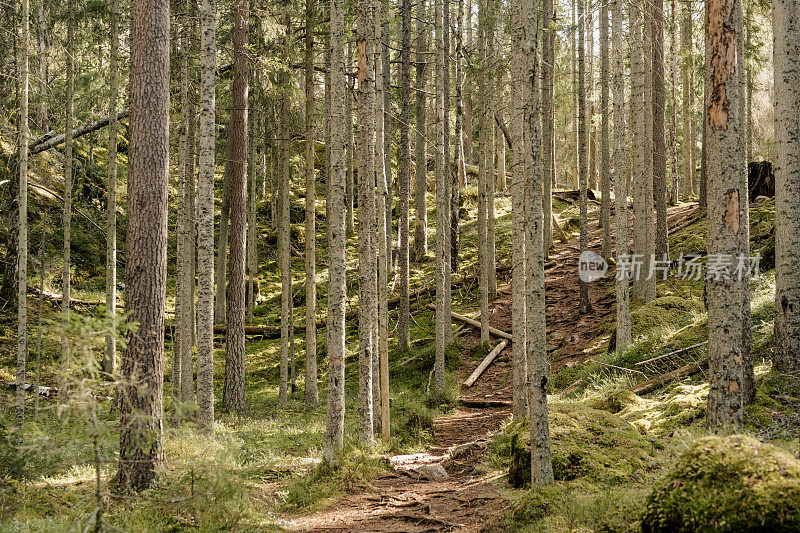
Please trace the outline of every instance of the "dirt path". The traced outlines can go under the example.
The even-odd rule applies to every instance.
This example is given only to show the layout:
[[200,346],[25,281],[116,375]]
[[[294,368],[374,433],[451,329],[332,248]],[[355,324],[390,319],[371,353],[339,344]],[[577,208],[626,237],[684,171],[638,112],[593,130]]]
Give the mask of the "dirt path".
[[[369,491],[347,495],[326,511],[293,519],[292,529],[312,531],[400,531],[405,532],[462,531],[473,532],[490,530],[501,521],[507,503],[499,494],[495,482],[499,475],[482,474],[476,470],[488,439],[510,415],[511,409],[505,406],[474,408],[461,406],[452,413],[434,420],[435,446],[422,453],[390,458],[397,472],[382,476],[372,482]],[[546,297],[548,348],[552,368],[574,364],[587,358],[586,350],[604,323],[614,316],[614,296],[598,283],[590,285],[591,314],[579,318],[578,279],[577,267],[579,251],[574,240],[566,244],[558,244],[546,266]],[[462,400],[512,400],[511,349],[509,345],[495,360],[471,388],[462,390]],[[504,291],[490,306],[490,325],[511,333],[511,295]],[[669,227],[678,229],[684,226],[695,210],[694,205],[673,207],[669,212]],[[590,249],[600,252],[601,233],[594,221],[589,243]],[[470,346],[479,341],[479,332],[469,328],[462,331],[465,346]],[[459,375],[462,381],[480,363],[479,359],[467,359]],[[447,479],[435,479],[436,464],[442,466],[447,474]]]

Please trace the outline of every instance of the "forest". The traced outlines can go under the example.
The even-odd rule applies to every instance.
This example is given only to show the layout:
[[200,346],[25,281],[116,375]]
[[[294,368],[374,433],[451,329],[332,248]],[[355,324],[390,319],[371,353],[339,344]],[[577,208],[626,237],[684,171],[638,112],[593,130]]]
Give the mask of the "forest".
[[0,532],[314,531],[516,531],[729,532],[800,531],[800,0],[0,0],[0,369]]

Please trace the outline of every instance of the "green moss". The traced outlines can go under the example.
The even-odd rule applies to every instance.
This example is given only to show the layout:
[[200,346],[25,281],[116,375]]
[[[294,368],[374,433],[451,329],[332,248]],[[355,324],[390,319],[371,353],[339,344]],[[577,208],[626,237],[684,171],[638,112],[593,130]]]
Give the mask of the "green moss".
[[677,464],[655,488],[648,499],[642,522],[643,532],[736,531],[796,531],[800,526],[800,463],[774,446],[740,435],[726,437],[706,437],[699,440],[679,458]]
[[677,296],[662,296],[633,310],[631,314],[632,320],[632,333],[634,337],[644,334],[656,328],[663,327],[667,325],[679,327],[679,322],[685,322],[693,312],[702,312],[704,306],[697,300],[684,298]]

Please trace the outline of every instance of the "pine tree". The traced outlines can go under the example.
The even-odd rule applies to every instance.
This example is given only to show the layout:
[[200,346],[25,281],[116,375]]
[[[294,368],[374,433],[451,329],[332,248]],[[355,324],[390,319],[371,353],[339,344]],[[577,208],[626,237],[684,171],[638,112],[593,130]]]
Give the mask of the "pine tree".
[[[616,250],[617,264],[621,264],[621,257],[629,255],[628,240],[627,146],[626,137],[626,128],[628,123],[626,119],[624,74],[625,40],[623,0],[612,0],[612,26],[613,112],[614,128],[613,153],[616,231]],[[631,324],[629,302],[629,280],[624,276],[616,278],[616,350],[624,350],[631,343]]]
[[[357,12],[357,31],[356,36],[358,67],[357,95],[358,133],[357,145],[359,178],[358,183],[359,195],[358,216],[359,286],[359,383],[358,424],[360,441],[368,444],[374,442],[373,409],[373,362],[375,347],[373,343],[374,322],[377,317],[373,315],[373,302],[377,299],[376,258],[375,240],[376,236],[374,161],[374,137],[375,131],[374,108],[375,91],[373,74],[374,70],[374,0],[359,0]],[[401,170],[401,184],[403,179]]]
[[487,0],[479,0],[478,57],[478,65],[479,69],[477,82],[478,88],[477,98],[479,102],[478,115],[479,142],[478,163],[478,219],[477,223],[478,241],[478,257],[479,279],[478,286],[480,302],[481,344],[489,343],[489,266],[487,237],[488,225],[487,182],[487,160],[489,156],[490,132],[491,128],[487,121],[488,109],[487,73],[488,65],[487,40],[491,38],[489,31],[489,20]]
[[602,189],[601,196],[602,255],[607,258],[611,256],[610,216],[611,206],[610,194],[612,176],[610,172],[611,164],[609,121],[611,106],[609,99],[609,22],[608,3],[603,1],[600,5],[599,21],[600,37],[600,106],[601,116],[600,139],[600,177]]
[[694,174],[695,170],[694,151],[694,127],[692,119],[692,110],[694,106],[694,96],[692,67],[693,63],[692,42],[692,2],[684,2],[682,12],[681,34],[682,78],[682,119],[683,141],[683,198],[687,199],[693,196],[695,191],[695,185]]
[[[580,196],[579,206],[580,214],[580,228],[579,245],[581,253],[588,251],[588,163],[589,149],[587,135],[587,123],[586,114],[587,110],[586,95],[586,78],[585,58],[586,54],[585,37],[585,25],[581,23],[577,27],[578,35],[578,57],[577,61],[578,77],[578,161]],[[589,299],[589,288],[587,282],[580,280],[580,313],[587,313],[591,311],[591,303]],[[579,21],[583,21],[585,10],[584,0],[577,0],[577,16]],[[526,207],[530,210],[530,206],[526,201]]]
[[306,166],[306,215],[305,222],[306,238],[305,249],[306,287],[305,388],[305,402],[312,407],[318,403],[317,369],[316,316],[316,200],[315,155],[314,147],[315,139],[314,44],[315,12],[315,0],[306,0],[305,74],[306,128],[305,160]]
[[214,167],[215,119],[216,0],[202,0],[200,4],[201,48],[200,109],[199,134],[198,197],[198,271],[197,330],[198,345],[197,360],[197,380],[198,424],[204,431],[213,432],[214,412],[213,351],[214,297]]
[[743,43],[741,1],[727,2],[710,0],[707,5],[707,20],[706,37],[709,45],[706,68],[707,83],[710,87],[706,120],[708,208],[708,252],[710,260],[716,259],[731,267],[728,275],[707,275],[709,370],[708,422],[711,427],[741,428],[743,415],[744,358],[748,349],[742,335],[730,334],[742,331],[748,318],[743,306],[743,296],[749,278],[736,274],[733,269],[737,257],[748,252],[748,194],[744,145],[745,136],[743,66],[740,55]]
[[234,23],[234,74],[232,96],[232,112],[231,125],[233,132],[230,192],[230,241],[226,317],[227,327],[225,376],[223,394],[223,404],[227,409],[238,411],[243,410],[245,397],[245,273],[247,186],[248,107],[249,67],[246,51],[249,33],[250,0],[236,0]]
[[18,331],[16,393],[16,406],[17,444],[23,443],[25,406],[25,384],[28,347],[27,285],[28,263],[28,155],[29,51],[30,31],[29,27],[30,9],[29,0],[22,0],[21,11],[20,45],[18,52],[18,62],[21,88],[19,93],[20,115],[18,150],[19,150],[19,185],[17,200],[19,214],[18,237],[18,284],[17,309]]
[[417,0],[416,16],[416,106],[415,110],[416,124],[416,140],[415,145],[416,151],[415,194],[414,192],[415,207],[414,255],[417,261],[421,261],[427,253],[428,249],[427,234],[427,203],[426,199],[427,187],[427,169],[426,146],[427,118],[426,85],[427,39],[426,0]]
[[554,61],[556,29],[555,24],[555,13],[553,0],[542,0],[542,10],[544,15],[542,39],[542,83],[541,87],[542,121],[542,152],[543,174],[543,243],[545,259],[549,256],[549,252],[553,242],[552,211],[552,189],[555,179],[555,157],[554,84]]
[[787,373],[800,371],[800,316],[797,311],[800,306],[800,292],[797,277],[800,272],[800,261],[797,255],[797,240],[800,236],[800,226],[797,215],[800,204],[800,160],[797,149],[800,132],[798,113],[800,106],[800,70],[798,64],[800,49],[800,8],[796,0],[780,0],[773,3],[774,66],[775,108],[776,125],[775,132],[776,229],[775,238],[776,291],[775,300],[775,368],[781,372]]
[[435,323],[436,349],[434,369],[434,392],[442,395],[445,391],[445,351],[449,338],[448,332],[451,328],[451,317],[447,310],[447,238],[449,230],[448,217],[450,198],[448,187],[448,176],[447,167],[449,162],[445,160],[445,130],[448,126],[444,120],[447,97],[444,91],[446,71],[445,66],[445,35],[443,25],[445,4],[444,0],[435,0],[436,68],[435,78],[436,84],[435,96],[436,102],[436,148],[435,161],[437,217],[436,222],[436,268],[435,281],[437,289],[436,294],[436,310]]
[[[292,301],[292,280],[290,248],[290,169],[289,165],[290,149],[290,103],[288,95],[290,80],[289,65],[285,65],[280,77],[282,89],[284,94],[280,102],[280,126],[281,130],[280,151],[279,199],[280,203],[280,213],[278,225],[279,267],[281,275],[281,339],[280,362],[279,405],[284,408],[288,400],[288,368],[290,337],[290,324],[293,320],[291,309]],[[285,33],[283,37],[284,55],[289,61],[291,49],[290,39],[291,33],[291,2],[286,1],[283,6],[284,11]]]
[[655,246],[656,258],[661,259],[668,256],[667,191],[666,160],[665,131],[665,95],[664,62],[663,0],[653,0],[649,3],[651,12],[652,44],[652,103],[653,125],[652,145],[653,163],[653,188],[656,207]]
[[121,362],[123,381],[120,390],[120,445],[117,483],[123,492],[144,490],[154,482],[157,465],[162,461],[163,346],[167,253],[167,212],[169,145],[169,25],[170,6],[167,0],[134,0],[132,11],[130,96],[131,100],[127,227],[126,246],[126,283],[125,306],[131,323],[139,323],[138,330],[130,335]]
[[330,117],[331,140],[330,155],[330,171],[328,184],[329,208],[326,213],[329,244],[329,267],[330,273],[326,335],[327,339],[326,349],[329,361],[326,430],[323,454],[325,461],[336,467],[340,462],[344,438],[345,330],[346,276],[345,247],[345,178],[344,167],[345,145],[343,136],[344,126],[345,73],[344,68],[344,0],[331,0],[330,7],[331,86]]
[[398,307],[398,346],[401,351],[406,351],[410,349],[410,313],[409,290],[409,251],[410,167],[411,161],[409,132],[410,128],[410,112],[411,108],[410,77],[411,65],[410,60],[411,38],[411,0],[402,0],[401,4],[400,89],[401,104],[400,109],[400,141],[398,153],[398,183],[399,199],[398,210],[399,214],[398,237],[399,258],[398,262],[399,272],[399,291],[400,303]]

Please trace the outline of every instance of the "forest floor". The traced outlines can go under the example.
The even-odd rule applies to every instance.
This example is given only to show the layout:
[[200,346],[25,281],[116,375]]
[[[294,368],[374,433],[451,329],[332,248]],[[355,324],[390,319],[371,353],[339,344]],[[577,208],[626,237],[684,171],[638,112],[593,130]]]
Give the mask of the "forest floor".
[[[362,491],[346,495],[324,511],[305,516],[288,517],[291,529],[311,531],[401,531],[413,532],[446,531],[485,531],[503,527],[507,502],[496,482],[504,474],[495,472],[483,472],[479,467],[487,444],[492,436],[511,415],[511,404],[513,393],[511,349],[510,343],[470,388],[462,388],[461,405],[451,413],[436,418],[434,422],[434,444],[426,452],[390,457],[393,472],[382,475],[366,485]],[[591,312],[582,316],[579,312],[578,249],[572,239],[565,244],[556,242],[545,269],[548,352],[552,371],[584,361],[604,324],[614,317],[614,297],[603,284],[590,284]],[[509,286],[498,288],[499,297],[490,303],[490,325],[503,331],[511,332],[511,311],[512,299]],[[473,328],[464,329],[462,355],[466,363],[457,374],[461,383],[477,366],[482,358],[470,358],[470,347],[480,342],[479,333]],[[669,209],[668,220],[673,232],[681,229],[693,220],[697,204],[683,204]],[[593,220],[588,248],[599,253],[602,242],[602,231]],[[433,469],[430,465],[441,465],[448,477]]]

